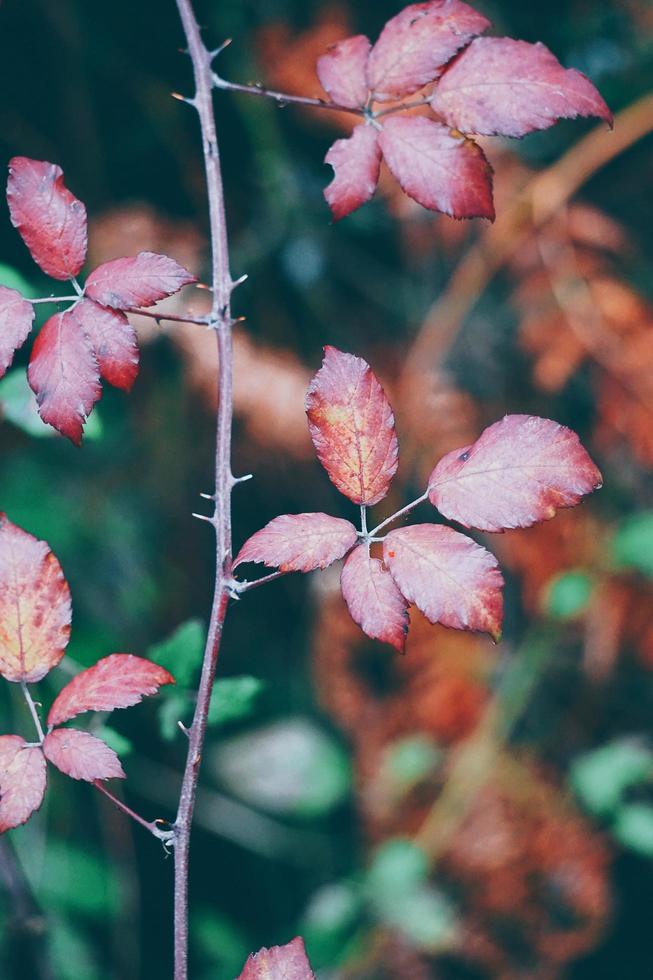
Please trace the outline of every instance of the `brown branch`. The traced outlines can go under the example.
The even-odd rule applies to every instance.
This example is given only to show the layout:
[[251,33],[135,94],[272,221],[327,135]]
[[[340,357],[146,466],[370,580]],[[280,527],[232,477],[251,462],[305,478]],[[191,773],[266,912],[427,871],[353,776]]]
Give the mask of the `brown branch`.
[[366,114],[365,109],[348,107],[321,99],[294,95],[269,89],[260,84],[249,85],[230,82],[220,77],[217,73],[213,73],[213,85],[220,90],[242,93],[267,98],[277,102],[282,107],[288,104],[293,104],[353,114],[363,118]]
[[231,494],[236,481],[231,470],[231,440],[233,408],[231,295],[235,286],[230,273],[223,186],[212,96],[214,81],[211,65],[212,55],[203,43],[190,0],[176,0],[192,63],[196,92],[191,102],[198,113],[202,136],[209,208],[212,261],[213,304],[210,324],[216,331],[219,359],[219,389],[215,465],[215,509],[212,521],[216,534],[216,575],[209,627],[193,721],[188,732],[188,750],[175,825],[175,861],[174,912],[175,980],[188,980],[188,886],[190,837],[210,700],[226,611],[228,606],[232,559],[231,530]]
[[195,317],[190,315],[186,316],[172,314],[136,308],[127,308],[122,312],[148,317],[160,321],[166,321],[186,323],[208,326],[211,322],[211,317],[205,316],[201,316]]
[[165,843],[172,843],[175,837],[175,832],[172,830],[165,830],[160,827],[157,821],[147,821],[117,797],[110,792],[100,780],[95,780],[93,783],[94,787],[112,802],[119,810],[132,819],[158,839]]

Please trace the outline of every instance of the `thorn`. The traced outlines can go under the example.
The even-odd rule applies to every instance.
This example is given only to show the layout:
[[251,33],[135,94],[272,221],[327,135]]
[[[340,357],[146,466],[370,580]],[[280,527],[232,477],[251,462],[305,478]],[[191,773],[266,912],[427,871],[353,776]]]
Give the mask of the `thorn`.
[[241,285],[249,278],[248,274],[244,274],[236,280],[231,282],[231,288],[233,292],[237,287]]
[[175,92],[172,92],[171,95],[175,100],[183,102],[193,106],[195,106],[195,99],[193,98],[185,97],[179,93]]
[[247,474],[240,477],[236,477],[232,475],[232,481],[233,485],[245,482],[253,478],[253,474]]
[[214,518],[211,516],[204,515],[196,513],[192,513],[191,516],[195,518],[209,523],[214,525]]
[[179,728],[187,738],[190,736],[190,729],[185,726],[182,721],[178,721],[177,724]]
[[200,492],[199,496],[203,498],[208,500],[215,501],[215,495],[206,493]]
[[199,282],[197,282],[193,284],[195,288],[203,289],[206,290],[210,291],[211,287],[206,284]]
[[218,47],[208,52],[211,61],[219,55],[223,51],[232,43],[232,39],[228,38]]
[[238,317],[233,319],[232,322],[232,326],[236,326],[240,324],[244,323],[248,320],[246,316],[240,316]]

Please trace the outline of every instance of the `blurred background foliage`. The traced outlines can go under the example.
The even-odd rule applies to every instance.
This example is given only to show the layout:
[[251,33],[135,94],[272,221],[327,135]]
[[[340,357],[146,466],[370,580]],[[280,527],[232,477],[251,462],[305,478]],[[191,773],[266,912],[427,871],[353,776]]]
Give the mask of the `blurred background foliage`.
[[[328,143],[351,123],[240,96],[216,95],[235,273],[251,276],[236,295],[237,314],[248,317],[237,338],[235,471],[255,473],[234,495],[236,544],[278,513],[321,509],[352,516],[313,458],[303,417],[303,393],[325,342],[364,355],[383,377],[395,406],[402,449],[400,475],[379,517],[417,495],[436,459],[506,412],[533,412],[575,427],[603,470],[606,485],[590,502],[539,527],[488,538],[507,574],[507,626],[502,646],[414,621],[405,659],[361,636],[337,596],[336,572],[282,579],[234,604],[227,625],[200,792],[193,856],[193,978],[231,980],[250,950],[303,935],[320,978],[474,980],[642,978],[651,976],[650,906],[653,899],[653,501],[650,494],[653,453],[653,195],[653,9],[648,0],[556,1],[478,0],[500,33],[547,43],[561,60],[590,74],[617,115],[614,134],[581,121],[492,148],[499,219],[493,228],[427,214],[385,180],[375,201],[338,226],[332,225],[321,193],[330,173],[322,162]],[[39,690],[46,704],[71,672],[114,650],[150,655],[176,672],[178,687],[123,715],[92,719],[124,758],[127,801],[148,816],[172,816],[185,748],[176,721],[189,718],[212,586],[212,535],[190,515],[211,484],[215,363],[212,338],[199,327],[164,329],[142,320],[142,370],[131,398],[106,391],[80,452],[41,426],[24,380],[25,351],[0,386],[0,506],[13,521],[48,541],[62,563],[75,599],[71,654]],[[200,275],[208,274],[204,181],[195,115],[168,94],[191,89],[174,2],[5,0],[0,9],[3,159],[19,154],[58,162],[91,215],[90,264],[144,249],[168,252]],[[54,776],[46,804],[35,819],[0,842],[1,974],[9,980],[149,980],[170,975],[171,860],[91,789]],[[355,31],[374,35],[399,5],[389,0],[343,4],[310,0],[197,0],[209,45],[232,36],[221,71],[235,81],[263,80],[290,91],[319,95],[313,62],[329,43]],[[49,292],[11,226],[2,202],[0,281],[34,296]],[[7,683],[0,690],[3,731],[29,731],[25,708]],[[205,309],[206,297],[192,289],[167,304],[175,312]]]

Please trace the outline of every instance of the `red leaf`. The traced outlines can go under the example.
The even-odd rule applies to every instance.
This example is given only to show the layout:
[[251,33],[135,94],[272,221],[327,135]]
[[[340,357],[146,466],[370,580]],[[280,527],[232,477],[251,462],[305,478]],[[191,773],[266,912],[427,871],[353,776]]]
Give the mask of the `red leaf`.
[[0,834],[25,823],[29,818],[41,805],[46,787],[46,766],[44,757],[40,747],[25,747],[25,741],[17,735],[0,735]]
[[383,567],[381,562],[371,557],[366,546],[362,545],[353,550],[346,560],[341,573],[342,593],[352,618],[368,636],[390,644],[403,654],[408,626],[408,612],[406,603],[390,575]]
[[101,389],[98,363],[83,325],[77,306],[64,312],[55,314],[46,321],[34,343],[28,369],[28,381],[37,398],[39,413],[43,421],[51,425],[77,445],[81,442],[83,427],[92,408],[101,395]]
[[12,224],[16,227],[35,261],[46,274],[58,280],[65,280],[76,276],[84,264],[87,247],[87,223],[85,206],[64,186],[62,168],[50,163],[15,156],[9,163],[9,178],[7,188],[7,197]]
[[88,277],[85,289],[86,295],[101,305],[117,309],[128,309],[134,307],[146,307],[180,290],[183,286],[197,281],[196,277],[192,275],[168,256],[150,252],[142,252],[135,256],[116,259],[105,263],[96,268]]
[[299,936],[286,945],[260,949],[257,953],[250,955],[238,980],[315,980],[314,975],[306,955],[303,941]]
[[358,125],[349,138],[336,140],[327,152],[325,162],[333,167],[335,175],[330,184],[325,188],[324,195],[330,207],[335,221],[340,220],[371,199],[374,194],[379,178],[381,159],[381,153],[378,142],[378,133],[371,125]]
[[316,67],[318,77],[322,86],[334,103],[350,108],[365,107],[368,97],[368,87],[366,71],[368,57],[371,46],[369,39],[361,34],[344,39],[331,46],[326,54],[318,59]]
[[408,6],[386,24],[369,57],[368,68],[369,85],[377,101],[391,101],[411,94],[437,78],[445,65],[461,47],[490,26],[490,21],[460,0],[434,0],[434,2],[416,3]]
[[117,755],[105,742],[85,731],[61,728],[47,734],[43,744],[44,756],[62,772],[72,778],[89,782],[114,778],[126,778]]
[[581,116],[597,116],[612,124],[612,114],[594,85],[577,70],[563,68],[553,54],[541,43],[533,44],[509,38],[481,38],[476,40],[455,60],[442,77],[432,99],[432,106],[449,124],[464,132],[517,137],[551,126],[557,119]]
[[395,115],[384,121],[379,141],[386,163],[406,193],[424,207],[444,213],[456,218],[484,217],[494,220],[491,168],[479,146],[470,140],[455,136],[445,127],[427,118]]
[[318,568],[324,568],[343,556],[357,541],[356,527],[348,521],[320,513],[306,513],[295,515],[283,515],[274,519],[245,542],[234,563],[234,568],[245,562],[260,562],[269,567],[276,567],[285,572],[297,571],[308,572]]
[[496,640],[500,639],[503,608],[501,590],[503,579],[494,556],[466,536],[445,526],[422,524],[391,531],[384,540],[384,561],[401,592],[409,602],[414,602],[431,622],[454,628],[486,631]]
[[62,659],[69,639],[71,615],[70,592],[59,563],[46,544],[11,523],[4,515],[0,515],[0,674],[10,681],[34,683],[40,680]]
[[91,300],[84,299],[75,306],[75,316],[88,337],[98,362],[101,376],[111,384],[126,391],[131,389],[138,373],[139,361],[139,353],[135,331],[124,313],[100,305]]
[[473,445],[450,452],[440,460],[429,478],[429,499],[446,517],[467,526],[489,531],[528,526],[552,518],[558,508],[573,506],[585,495],[601,487],[601,475],[573,431],[551,420],[525,415],[511,415],[488,427]]
[[114,654],[100,660],[93,666],[81,672],[63,688],[53,703],[48,716],[48,727],[61,724],[81,713],[88,711],[108,711],[133,705],[141,701],[143,696],[155,694],[159,687],[166,684],[174,684],[174,679],[170,673],[160,666],[142,658],[127,654]]
[[34,317],[34,308],[18,291],[5,287],[0,286],[0,378],[4,375],[12,361],[16,350],[22,346],[31,330]]
[[307,393],[306,406],[311,436],[319,458],[334,485],[354,503],[372,505],[384,498],[398,466],[398,446],[392,410],[381,385],[369,366],[363,359],[328,346],[324,350],[323,365],[312,380]]

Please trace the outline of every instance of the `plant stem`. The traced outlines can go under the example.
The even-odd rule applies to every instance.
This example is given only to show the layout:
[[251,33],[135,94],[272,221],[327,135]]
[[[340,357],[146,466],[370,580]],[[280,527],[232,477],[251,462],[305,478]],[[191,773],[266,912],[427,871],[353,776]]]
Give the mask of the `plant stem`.
[[99,779],[93,782],[94,787],[104,795],[121,811],[147,830],[158,839],[164,842],[173,842],[176,833],[172,830],[164,830],[159,827],[156,821],[147,821],[118,798],[109,791]]
[[79,295],[69,295],[71,296],[52,297],[48,297],[29,299],[27,300],[33,305],[48,303],[56,303],[72,301],[77,301]]
[[235,588],[238,595],[242,594],[260,586],[275,580],[289,573],[279,570],[258,579],[250,581],[236,582]]
[[216,330],[219,359],[219,389],[215,465],[215,509],[212,521],[216,534],[216,574],[210,621],[193,721],[188,733],[188,751],[175,823],[174,980],[188,980],[188,887],[190,836],[209,706],[223,626],[229,600],[229,584],[231,580],[231,494],[235,481],[231,469],[231,436],[233,407],[231,294],[235,286],[230,273],[223,187],[212,97],[213,79],[210,53],[203,42],[190,0],[176,0],[192,63],[196,90],[192,103],[198,113],[202,136],[209,208],[212,261],[213,308],[210,326]]
[[128,308],[122,312],[153,318],[157,321],[166,321],[186,323],[208,326],[213,323],[212,317],[208,316],[198,316],[198,317],[169,314],[162,312],[144,310],[137,308]]
[[222,90],[243,93],[266,98],[274,100],[282,106],[286,104],[295,104],[317,108],[348,113],[363,117],[367,114],[364,109],[348,107],[321,99],[294,95],[268,89],[259,84],[252,85],[233,83],[213,73],[213,83],[215,87]]
[[29,691],[26,681],[21,681],[20,684],[22,692],[30,711],[37,731],[39,742],[41,744],[43,743],[45,736],[36,706]]
[[417,506],[428,498],[428,488],[422,495],[411,502],[401,509],[396,512],[372,529],[369,533],[368,537],[371,539],[375,536],[388,525],[411,511]]

